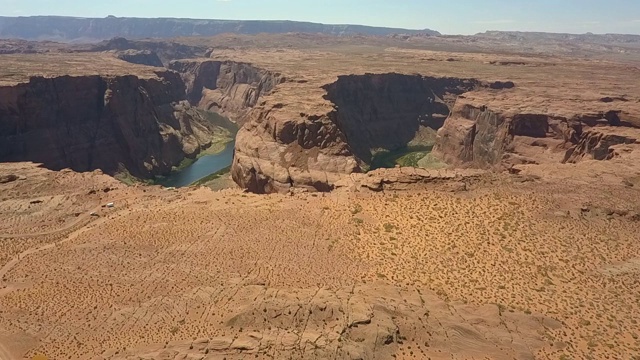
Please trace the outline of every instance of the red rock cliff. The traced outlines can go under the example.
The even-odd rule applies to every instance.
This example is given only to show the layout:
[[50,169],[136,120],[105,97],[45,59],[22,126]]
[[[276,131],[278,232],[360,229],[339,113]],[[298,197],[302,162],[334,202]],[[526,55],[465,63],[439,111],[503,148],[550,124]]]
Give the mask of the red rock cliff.
[[266,103],[255,108],[237,136],[235,157],[232,166],[233,178],[240,186],[253,192],[264,193],[285,191],[292,187],[303,187],[320,191],[331,190],[344,175],[363,171],[372,160],[372,150],[382,148],[392,150],[404,147],[414,138],[421,127],[439,128],[449,113],[448,103],[453,103],[456,96],[476,86],[476,82],[472,80],[423,77],[419,75],[385,74],[343,75],[335,82],[324,87],[327,92],[325,98],[333,104],[333,109],[325,113],[309,113],[287,111],[290,105]]
[[196,156],[201,147],[209,144],[212,133],[210,126],[185,100],[184,84],[179,75],[171,71],[157,72],[157,77],[145,79],[130,75],[116,76],[65,76],[52,78],[34,77],[29,82],[11,86],[0,87],[0,161],[30,161],[42,163],[50,169],[70,168],[77,171],[99,169],[112,174],[124,167],[136,176],[147,177],[168,172],[186,156]]

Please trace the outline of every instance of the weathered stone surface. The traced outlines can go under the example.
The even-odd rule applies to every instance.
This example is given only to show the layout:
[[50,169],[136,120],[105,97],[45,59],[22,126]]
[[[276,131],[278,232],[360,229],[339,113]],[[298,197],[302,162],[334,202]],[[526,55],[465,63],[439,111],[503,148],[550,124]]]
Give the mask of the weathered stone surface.
[[636,144],[640,136],[640,132],[633,129],[621,130],[617,128],[615,132],[608,128],[593,128],[582,133],[580,138],[576,144],[567,150],[565,157],[563,162],[574,163],[578,162],[585,158],[597,160],[609,160],[613,158],[617,155],[615,148],[616,145],[623,145]]
[[0,184],[1,184],[9,183],[17,180],[20,178],[16,175],[12,174],[7,174],[9,175],[4,175],[0,176]]
[[266,104],[253,110],[245,125],[237,135],[235,156],[232,171],[233,178],[240,186],[253,192],[264,193],[286,191],[292,187],[299,187],[328,192],[345,175],[362,172],[372,160],[372,150],[381,148],[392,150],[403,148],[415,137],[420,128],[433,126],[434,131],[449,113],[448,104],[453,102],[456,96],[477,86],[477,82],[473,80],[425,77],[418,75],[393,74],[367,74],[359,76],[340,76],[336,82],[324,87],[327,92],[325,98],[333,103],[333,109],[325,113],[313,114],[301,113],[297,116],[279,110],[283,104]]
[[341,132],[327,116],[320,118],[301,117],[297,119],[281,119],[270,115],[268,110],[260,108],[251,113],[251,117],[237,135],[235,155],[231,170],[234,181],[243,188],[256,193],[284,192],[295,186],[323,191],[330,190],[335,182],[343,175],[359,171],[359,166],[356,159],[351,153]]
[[98,169],[111,174],[126,167],[134,176],[145,177],[165,173],[187,156],[195,156],[202,147],[210,143],[213,129],[185,100],[183,83],[178,74],[170,71],[157,72],[157,77],[146,79],[132,75],[112,76],[64,76],[52,78],[33,77],[29,82],[0,88],[0,161],[30,161],[39,162],[52,169],[70,168],[77,171],[87,171]]
[[475,181],[481,178],[486,172],[478,169],[454,169],[431,170],[408,167],[403,168],[383,169],[379,169],[363,174],[352,174],[342,179],[335,184],[335,188],[347,188],[353,191],[358,191],[362,189],[374,191],[393,190],[405,190],[413,188],[417,185],[424,187],[424,185],[429,185],[440,190],[456,192],[467,190],[467,184]]
[[186,85],[187,97],[192,104],[209,111],[214,111],[227,116],[242,126],[248,113],[257,103],[260,97],[269,93],[278,84],[283,80],[281,76],[265,70],[257,68],[249,64],[226,61],[201,60],[177,60],[170,63],[169,68],[178,71],[181,75]]
[[512,113],[502,113],[484,106],[479,106],[466,102],[462,99],[458,101],[450,116],[438,132],[434,154],[450,164],[457,165],[466,164],[482,168],[486,168],[499,165],[532,164],[544,162],[576,162],[585,157],[598,160],[607,160],[616,156],[615,146],[634,144],[639,137],[636,129],[612,125],[621,123],[614,111],[592,114],[577,114],[569,119],[546,114]]
[[157,67],[164,67],[163,63],[155,52],[147,50],[133,50],[129,50],[121,51],[116,53],[116,56],[120,59],[131,63],[150,66]]

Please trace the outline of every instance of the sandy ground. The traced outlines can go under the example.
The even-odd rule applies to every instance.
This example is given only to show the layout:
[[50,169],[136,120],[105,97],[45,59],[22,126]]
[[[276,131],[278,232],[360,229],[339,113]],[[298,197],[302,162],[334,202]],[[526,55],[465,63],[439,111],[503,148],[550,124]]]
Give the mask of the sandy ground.
[[[463,192],[439,192],[422,185],[406,191],[377,193],[340,190],[333,193],[259,196],[228,189],[217,192],[204,188],[170,191],[155,187],[127,187],[100,173],[53,172],[27,164],[2,164],[0,175],[14,174],[22,179],[0,185],[0,237],[0,357],[10,359],[30,358],[41,353],[52,359],[386,358],[414,359],[631,359],[639,354],[640,245],[637,241],[639,188],[582,180],[578,193],[575,181],[540,180],[523,182],[505,175],[495,175]],[[558,173],[578,171],[566,165]],[[115,208],[101,207],[113,201]]]

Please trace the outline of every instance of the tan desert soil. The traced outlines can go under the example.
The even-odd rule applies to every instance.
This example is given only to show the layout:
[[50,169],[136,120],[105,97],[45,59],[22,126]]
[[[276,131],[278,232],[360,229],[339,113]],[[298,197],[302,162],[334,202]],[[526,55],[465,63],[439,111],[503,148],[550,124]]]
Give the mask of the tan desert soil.
[[[580,194],[573,193],[576,182],[527,181],[507,175],[489,175],[466,192],[441,192],[420,184],[407,191],[379,193],[339,190],[330,194],[252,195],[233,190],[214,192],[206,188],[172,191],[154,187],[124,187],[105,175],[47,171],[27,163],[2,165],[0,176],[13,174],[22,179],[2,184],[0,211],[3,219],[0,278],[0,354],[13,359],[43,354],[51,358],[188,358],[192,359],[243,358],[380,358],[485,359],[630,358],[638,353],[639,245],[637,239],[638,223],[628,213],[637,209],[638,189],[611,184],[601,199],[585,195],[601,189],[597,180],[584,183]],[[615,210],[627,210],[625,216],[598,210],[607,206],[606,199],[615,199]],[[581,200],[590,199],[588,213]],[[114,201],[115,208],[100,207]]]

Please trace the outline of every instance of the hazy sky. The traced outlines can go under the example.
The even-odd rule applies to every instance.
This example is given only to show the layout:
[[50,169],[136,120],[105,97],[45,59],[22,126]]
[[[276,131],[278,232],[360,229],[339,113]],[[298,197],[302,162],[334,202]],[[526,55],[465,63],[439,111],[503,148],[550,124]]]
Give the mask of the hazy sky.
[[470,34],[487,30],[515,30],[583,33],[587,32],[602,33],[610,32],[640,34],[640,0],[408,0],[170,0],[0,0],[0,15],[11,16],[42,15],[61,15],[95,17],[103,17],[109,15],[143,17],[185,17],[192,18],[293,20],[329,23],[342,23],[411,28],[416,29],[430,28],[448,34]]

